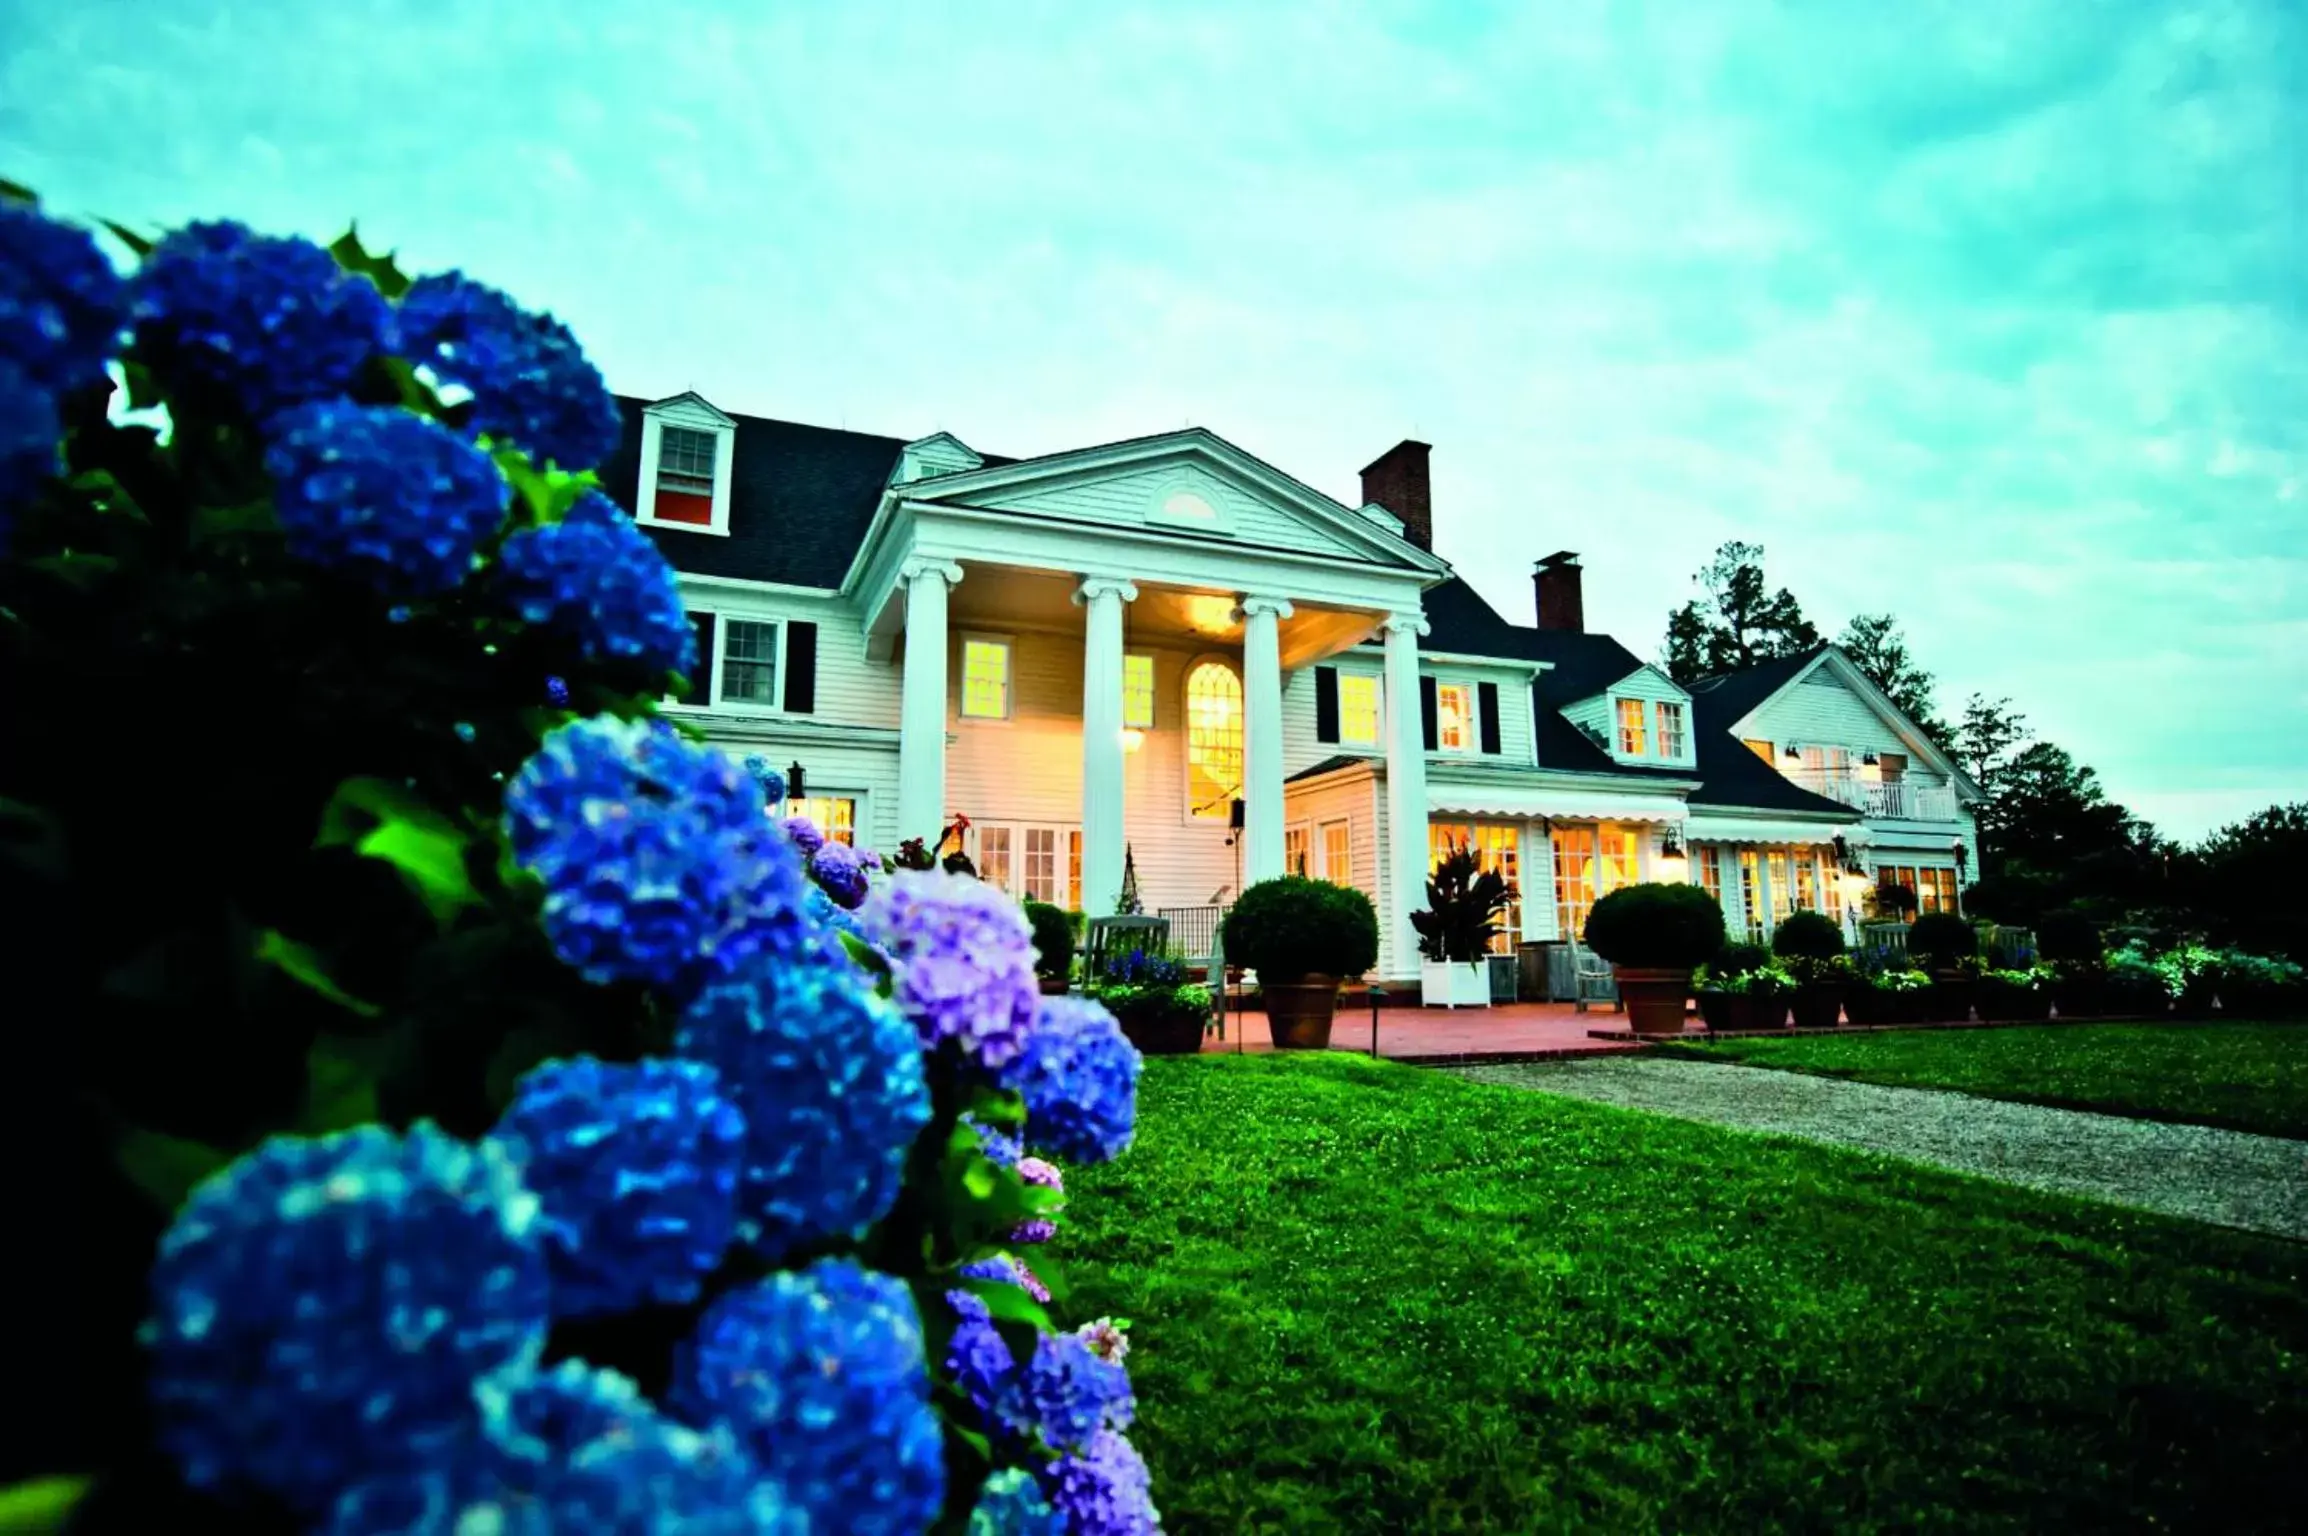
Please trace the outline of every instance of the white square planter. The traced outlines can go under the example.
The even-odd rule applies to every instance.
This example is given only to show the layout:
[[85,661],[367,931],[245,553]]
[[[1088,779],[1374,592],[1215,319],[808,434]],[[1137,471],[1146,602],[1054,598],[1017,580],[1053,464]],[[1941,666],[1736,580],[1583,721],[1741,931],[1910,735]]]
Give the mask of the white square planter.
[[1441,962],[1422,960],[1420,970],[1422,1006],[1430,1006],[1488,1008],[1491,1004],[1489,966],[1486,958],[1468,962]]

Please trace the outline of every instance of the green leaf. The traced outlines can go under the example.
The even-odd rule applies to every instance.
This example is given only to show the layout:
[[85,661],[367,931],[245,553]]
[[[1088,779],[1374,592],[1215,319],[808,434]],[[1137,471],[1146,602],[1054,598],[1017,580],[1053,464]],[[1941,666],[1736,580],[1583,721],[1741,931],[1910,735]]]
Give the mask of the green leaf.
[[295,1128],[300,1135],[323,1135],[379,1119],[379,1085],[386,1072],[398,1061],[404,1047],[398,1034],[363,1037],[320,1037],[307,1057],[307,1093]]
[[204,1143],[172,1137],[144,1129],[131,1129],[122,1136],[115,1149],[116,1160],[127,1177],[162,1209],[173,1212],[196,1185],[230,1161],[226,1153]]
[[891,976],[891,968],[888,958],[866,940],[845,929],[838,934],[843,948],[853,962],[871,974],[883,977]]
[[150,368],[142,362],[124,359],[121,366],[130,408],[136,410],[150,409],[164,402],[164,396]]
[[376,778],[354,778],[341,785],[325,808],[315,847],[353,846],[358,853],[392,863],[445,929],[463,909],[482,903],[482,898],[471,877],[465,857],[474,837],[404,786]]
[[231,506],[201,506],[194,515],[194,529],[196,536],[204,539],[277,530],[278,524],[273,503],[269,498]]
[[418,374],[414,365],[401,358],[389,357],[378,360],[377,366],[381,367],[396,389],[403,407],[417,413],[438,419],[444,414],[447,408],[433,389]]
[[23,203],[36,207],[39,205],[39,197],[31,189],[21,184],[5,179],[0,179],[0,198]]
[[528,521],[538,526],[559,523],[587,491],[598,489],[598,477],[593,471],[573,472],[539,466],[522,450],[513,444],[483,439],[493,458],[528,510]]
[[1044,1308],[1018,1286],[1007,1281],[966,1279],[961,1282],[963,1288],[985,1301],[990,1318],[998,1322],[1009,1322],[1029,1326],[1045,1333],[1055,1331],[1055,1327]]
[[69,585],[85,591],[118,568],[118,560],[112,556],[84,551],[68,550],[59,555],[39,557],[26,562],[29,567],[55,576]]
[[[90,1478],[71,1476],[51,1476],[18,1483],[0,1490],[0,1532],[8,1536],[43,1536],[47,1533],[62,1532],[72,1511],[90,1488]],[[11,184],[0,182],[0,191],[16,190]]]
[[411,285],[411,280],[399,269],[392,253],[375,255],[368,252],[357,237],[357,223],[328,248],[342,269],[368,278],[386,298],[399,299]]
[[324,960],[311,947],[271,929],[265,929],[258,936],[254,954],[259,963],[273,966],[335,1004],[365,1018],[376,1018],[382,1011],[378,1006],[344,992],[327,973]]
[[148,256],[156,243],[147,237],[139,235],[119,222],[107,218],[97,221],[140,258]]
[[980,1084],[975,1087],[966,1112],[976,1120],[997,1127],[1023,1127],[1027,1117],[1023,1096],[1013,1090],[1003,1090]]

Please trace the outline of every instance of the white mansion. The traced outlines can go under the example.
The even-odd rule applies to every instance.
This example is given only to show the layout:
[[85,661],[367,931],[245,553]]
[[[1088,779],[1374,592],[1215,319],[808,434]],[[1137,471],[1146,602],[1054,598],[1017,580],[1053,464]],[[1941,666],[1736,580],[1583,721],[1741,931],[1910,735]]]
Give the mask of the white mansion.
[[626,439],[602,478],[672,559],[700,635],[705,690],[674,706],[715,742],[804,769],[796,803],[834,834],[885,851],[967,817],[967,849],[982,874],[1018,893],[1102,915],[1116,908],[1128,853],[1146,908],[1216,908],[1255,880],[1298,869],[1370,892],[1382,917],[1381,977],[1416,976],[1412,913],[1437,849],[1470,840],[1520,888],[1508,943],[1574,936],[1597,895],[1634,880],[1690,879],[1720,898],[1733,931],[1764,929],[1796,907],[1852,917],[1865,890],[1884,877],[1910,886],[1925,910],[1952,905],[1974,845],[1975,786],[1832,646],[1684,688],[1609,637],[1585,632],[1577,556],[1556,553],[1537,564],[1533,626],[1506,621],[1433,554],[1426,444],[1403,441],[1362,471],[1363,506],[1343,505],[1199,428],[1015,461],[982,454],[944,433],[908,441],[727,414],[692,393],[653,403],[625,399]]

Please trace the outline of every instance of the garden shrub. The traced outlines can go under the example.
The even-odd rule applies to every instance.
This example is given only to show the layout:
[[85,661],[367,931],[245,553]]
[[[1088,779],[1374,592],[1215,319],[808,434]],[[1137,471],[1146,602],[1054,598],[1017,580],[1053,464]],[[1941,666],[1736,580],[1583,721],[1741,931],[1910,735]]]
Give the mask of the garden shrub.
[[[11,1357],[59,1390],[9,1438],[0,1478],[83,1477],[76,1531],[512,1529],[623,1532],[962,1529],[982,1500],[1011,1529],[1153,1526],[1115,1328],[1057,1329],[1018,1250],[1047,1236],[1063,1197],[1053,1157],[1102,1161],[1129,1145],[1139,1060],[1103,1008],[1035,995],[1033,932],[1017,903],[979,882],[893,866],[773,818],[775,772],[704,747],[655,715],[698,659],[671,568],[591,473],[621,434],[617,404],[566,328],[457,273],[411,280],[349,235],[332,247],[197,223],[148,245],[125,283],[89,236],[0,191],[0,666],[12,687],[0,782],[0,898],[14,1016],[34,1021],[11,1072],[30,1106],[18,1123],[73,1206],[17,1277],[44,1289],[9,1309]],[[134,414],[108,416],[106,364],[118,365]]]
[[1720,904],[1701,887],[1682,883],[1647,882],[1626,886],[1604,895],[1590,911],[1585,928],[1585,943],[1599,956],[1617,966],[1689,971],[1721,953],[1725,946],[1725,928]]
[[1842,956],[1846,946],[1841,926],[1823,914],[1811,911],[1796,911],[1780,923],[1773,936],[1772,952],[1779,957],[1824,960]]
[[1908,929],[1908,947],[1911,954],[1934,970],[1949,970],[1976,959],[1980,948],[1979,934],[1971,924],[1951,913],[1935,912],[1919,916]]
[[1261,983],[1287,983],[1311,976],[1348,977],[1364,973],[1377,963],[1378,937],[1377,917],[1368,896],[1356,889],[1302,876],[1282,876],[1253,884],[1244,891],[1223,920],[1222,943],[1228,962],[1256,972]]
[[1064,979],[1070,975],[1075,948],[1074,931],[1065,910],[1049,903],[1028,900],[1023,906],[1032,931],[1037,974],[1048,979]]
[[2036,930],[2037,948],[2041,958],[2054,963],[2087,964],[2101,961],[2103,954],[2103,940],[2100,928],[2089,916],[2073,909],[2063,909],[2047,914],[2038,924]]
[[1750,973],[1772,963],[1772,954],[1765,946],[1747,941],[1727,942],[1707,964],[1709,975],[1721,978],[1730,978]]

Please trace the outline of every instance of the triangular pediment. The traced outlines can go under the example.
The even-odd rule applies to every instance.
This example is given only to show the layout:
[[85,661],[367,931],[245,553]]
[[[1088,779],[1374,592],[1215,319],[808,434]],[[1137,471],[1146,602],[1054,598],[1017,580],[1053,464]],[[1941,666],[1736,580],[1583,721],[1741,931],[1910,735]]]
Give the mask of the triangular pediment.
[[711,428],[729,428],[735,425],[734,419],[692,390],[678,395],[653,402],[644,408],[644,415],[680,425],[689,425]]
[[1208,538],[1215,544],[1231,543],[1440,572],[1448,567],[1384,524],[1329,498],[1205,430],[1189,430],[952,474],[906,491],[916,501]]

